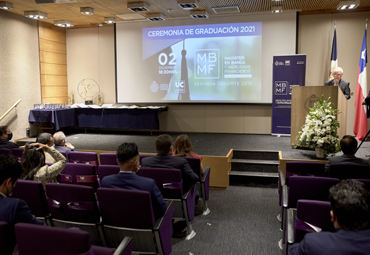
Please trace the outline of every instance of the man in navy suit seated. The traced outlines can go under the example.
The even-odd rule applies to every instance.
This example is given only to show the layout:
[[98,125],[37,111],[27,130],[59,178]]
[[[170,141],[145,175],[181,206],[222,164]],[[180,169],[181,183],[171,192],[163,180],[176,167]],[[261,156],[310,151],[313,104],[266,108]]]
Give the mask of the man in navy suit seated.
[[350,179],[348,180],[343,180],[331,188],[329,196],[332,209],[330,213],[336,232],[330,232],[308,233],[301,242],[293,245],[289,251],[289,255],[302,255],[306,254],[313,255],[343,255],[352,254],[361,255],[370,254],[370,228],[369,191],[365,189],[364,184],[356,180]]
[[44,223],[36,219],[32,214],[29,208],[25,202],[17,198],[7,197],[10,196],[15,186],[18,179],[23,172],[21,166],[17,160],[12,156],[0,155],[0,221],[8,222],[13,228],[16,223],[22,222],[25,223],[31,223],[41,225],[45,225]]
[[13,135],[8,126],[0,126],[0,148],[4,148],[12,150],[14,148],[18,148],[19,146],[15,143],[9,141],[11,140]]
[[183,181],[183,192],[185,193],[189,191],[192,186],[198,181],[198,177],[193,171],[190,167],[187,160],[180,157],[176,157],[172,156],[173,148],[173,143],[172,138],[169,134],[165,134],[157,137],[155,141],[156,149],[158,154],[153,157],[146,157],[142,159],[142,167],[166,168],[177,169],[181,170],[182,177]]
[[343,155],[333,157],[329,157],[327,162],[325,166],[325,175],[328,176],[328,173],[330,169],[330,164],[337,163],[349,163],[354,164],[369,165],[369,161],[366,159],[359,158],[355,156],[356,151],[357,147],[357,141],[354,136],[347,135],[343,136],[343,137],[340,142],[340,146],[343,153]]
[[117,161],[121,171],[117,174],[104,177],[102,181],[101,186],[105,188],[120,188],[134,190],[139,190],[146,191],[150,192],[153,209],[156,218],[163,216],[167,208],[167,206],[160,191],[159,190],[154,180],[149,178],[143,177],[136,175],[136,173],[140,166],[140,159],[138,150],[138,146],[134,143],[123,143],[118,147],[117,152]]

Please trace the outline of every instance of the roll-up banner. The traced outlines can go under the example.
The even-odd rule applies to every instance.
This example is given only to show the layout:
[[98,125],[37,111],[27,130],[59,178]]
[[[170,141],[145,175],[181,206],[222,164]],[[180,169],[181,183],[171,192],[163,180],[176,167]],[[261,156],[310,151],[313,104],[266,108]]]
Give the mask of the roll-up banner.
[[291,133],[291,95],[293,86],[305,86],[306,57],[306,55],[287,55],[283,56],[273,56],[273,79],[272,120],[272,135],[285,135],[289,136]]

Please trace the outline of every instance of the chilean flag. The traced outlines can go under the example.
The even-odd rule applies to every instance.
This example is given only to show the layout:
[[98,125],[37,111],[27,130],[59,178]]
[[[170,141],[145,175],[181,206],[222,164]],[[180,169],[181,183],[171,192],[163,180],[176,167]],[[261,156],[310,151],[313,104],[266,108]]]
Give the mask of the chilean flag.
[[361,105],[367,95],[367,80],[366,76],[367,74],[366,70],[367,60],[366,35],[367,31],[367,27],[366,25],[361,51],[360,59],[359,63],[358,76],[356,91],[355,104],[355,115],[354,128],[353,130],[356,137],[361,142],[365,137],[367,133],[367,116],[366,109],[367,109],[366,105]]
[[329,80],[330,80],[334,79],[332,72],[334,68],[338,67],[337,49],[336,31],[336,28],[334,28],[334,34],[332,47],[331,60],[331,68],[329,74]]

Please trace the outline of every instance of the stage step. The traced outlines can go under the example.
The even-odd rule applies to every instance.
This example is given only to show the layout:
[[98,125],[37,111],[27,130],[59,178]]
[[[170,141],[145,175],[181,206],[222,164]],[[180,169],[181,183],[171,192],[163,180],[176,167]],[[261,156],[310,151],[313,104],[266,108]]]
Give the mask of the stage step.
[[278,177],[279,155],[279,151],[262,151],[240,150],[233,150],[233,158],[231,161],[231,170],[229,174],[229,185],[243,186],[262,187],[268,187],[273,188],[277,187]]

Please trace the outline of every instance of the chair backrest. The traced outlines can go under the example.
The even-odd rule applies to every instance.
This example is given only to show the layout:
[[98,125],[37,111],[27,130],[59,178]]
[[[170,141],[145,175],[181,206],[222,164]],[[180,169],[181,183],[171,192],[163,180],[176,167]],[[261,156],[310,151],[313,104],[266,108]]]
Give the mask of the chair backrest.
[[102,181],[105,176],[107,176],[119,173],[120,169],[118,165],[99,165],[97,170],[97,174],[99,178],[100,182]]
[[13,252],[14,247],[16,242],[15,239],[14,231],[10,227],[8,223],[1,221],[0,222],[0,247],[1,247],[0,251],[0,255],[11,255]]
[[[68,221],[84,223],[95,223],[99,222],[100,215],[95,197],[94,190],[92,187],[70,184],[65,184],[47,183],[45,186],[48,199],[49,210],[51,214],[52,218]],[[114,202],[117,204],[117,201]]]
[[0,154],[7,155],[11,155],[12,153],[12,151],[8,149],[4,148],[0,148]]
[[99,155],[100,161],[100,165],[118,165],[116,153],[100,153]]
[[286,172],[285,176],[286,180],[286,183],[289,187],[289,178],[292,176],[323,176],[325,171],[325,163],[321,162],[298,161],[297,161],[290,161],[286,162]]
[[12,155],[20,162],[21,162],[24,150],[25,149],[19,148],[16,148],[12,149]]
[[177,169],[154,168],[145,167],[141,167],[139,171],[139,175],[145,177],[155,180],[157,186],[165,199],[181,199],[183,193],[182,186],[183,182],[182,178],[181,171]]
[[69,158],[67,152],[65,151],[59,151],[66,159],[67,162],[69,162]]
[[89,186],[93,187],[96,192],[98,185],[96,173],[96,166],[92,165],[88,165],[80,163],[66,163],[66,165],[60,175],[60,183],[76,184]]
[[198,158],[188,157],[184,157],[188,162],[190,166],[193,171],[193,172],[197,174],[199,178],[200,181],[201,178],[201,169],[200,165],[201,167],[200,159]]
[[153,229],[155,220],[152,207],[151,197],[149,192],[145,191],[121,189],[107,188],[98,188],[97,195],[98,199],[103,222],[104,225],[137,229]]
[[86,152],[74,151],[70,151],[68,156],[69,158],[69,162],[72,163],[80,163],[89,164],[97,166],[99,164],[98,161],[97,153],[93,152]]
[[91,239],[89,233],[79,230],[68,229],[53,227],[41,226],[33,224],[21,223],[15,224],[15,231],[18,249],[20,254],[34,255],[53,254],[63,254],[67,255],[71,254],[87,254],[91,248]]
[[37,217],[44,217],[49,215],[49,211],[44,189],[42,183],[34,181],[28,180],[18,180],[16,185],[12,193],[12,197],[17,198],[24,200],[30,209],[32,213]]
[[347,163],[346,164],[342,163],[332,163],[334,164],[330,164],[329,172],[329,176],[334,178],[343,179],[370,179],[370,166],[368,165],[353,164]]
[[141,154],[139,155],[140,157],[140,165],[142,163],[142,159],[148,157],[154,156],[156,155],[145,154]]
[[295,237],[294,242],[300,242],[303,238],[306,233],[312,232],[316,232],[312,227],[307,224],[310,224],[319,228],[323,231],[335,231],[333,224],[331,220],[330,212],[331,208],[330,202],[326,201],[306,200],[298,200],[297,205],[297,212],[295,226]]
[[288,193],[288,208],[296,208],[297,201],[300,199],[314,200],[325,201],[329,201],[329,190],[331,187],[339,182],[339,179],[322,177],[302,176],[290,176],[290,183]]

